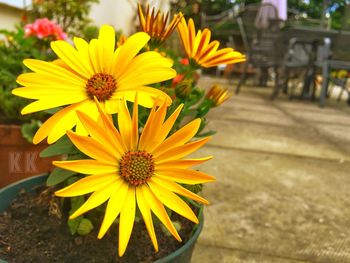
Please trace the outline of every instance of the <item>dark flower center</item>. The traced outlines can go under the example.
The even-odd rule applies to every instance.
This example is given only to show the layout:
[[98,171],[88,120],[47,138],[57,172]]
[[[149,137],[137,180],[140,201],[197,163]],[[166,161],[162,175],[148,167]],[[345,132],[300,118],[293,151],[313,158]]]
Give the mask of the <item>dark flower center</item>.
[[137,186],[146,183],[152,176],[154,172],[154,163],[152,155],[144,151],[129,151],[123,156],[119,162],[119,175],[122,176],[125,181],[132,185]]
[[88,94],[89,98],[93,100],[95,95],[99,102],[104,101],[110,99],[117,87],[115,78],[112,75],[104,73],[97,73],[90,78],[87,83],[86,86],[87,96]]

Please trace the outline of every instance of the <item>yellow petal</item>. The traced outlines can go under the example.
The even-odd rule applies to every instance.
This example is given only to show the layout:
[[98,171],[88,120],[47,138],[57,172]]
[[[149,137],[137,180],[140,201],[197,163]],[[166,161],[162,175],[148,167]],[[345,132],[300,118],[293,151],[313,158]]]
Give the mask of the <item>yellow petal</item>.
[[151,179],[148,183],[149,186],[152,191],[159,200],[166,206],[177,213],[197,224],[199,223],[199,222],[196,216],[191,209],[182,199],[172,192],[163,187],[162,186]]
[[149,188],[150,187],[142,187],[141,190],[145,199],[153,212],[173,236],[179,241],[181,241],[181,238],[177,232],[165,209],[163,205],[159,200],[152,192]]
[[161,178],[157,176],[153,176],[152,179],[155,182],[159,185],[163,186],[165,188],[170,191],[178,194],[196,201],[200,203],[208,205],[209,203],[207,200],[181,186],[178,184],[168,180]]
[[152,242],[156,252],[158,252],[158,244],[155,231],[154,228],[151,211],[143,192],[142,188],[146,187],[148,187],[143,185],[136,188],[136,192],[137,202],[139,209],[141,213],[146,226],[147,230]]
[[215,177],[209,175],[205,173],[198,171],[190,170],[186,169],[172,168],[168,168],[166,169],[159,169],[155,171],[155,175],[156,174],[160,177],[168,180],[175,181],[181,183],[194,185],[192,184],[198,184],[202,183],[211,182],[215,180]]
[[135,188],[133,187],[129,187],[127,195],[124,206],[123,207],[120,214],[119,233],[119,254],[120,258],[124,254],[128,244],[132,230],[134,222],[136,209]]
[[138,115],[138,94],[135,95],[135,96],[133,108],[132,125],[132,126],[131,145],[132,149],[138,149],[139,134],[138,123],[139,120]]
[[169,68],[172,66],[172,63],[167,59],[161,56],[158,52],[153,51],[149,51],[141,54],[135,57],[130,63],[123,73],[123,75],[119,75],[117,72],[117,77],[119,81],[123,78],[133,79],[136,76],[141,72],[147,70],[145,71],[149,71],[151,67],[152,68],[162,67]]
[[96,72],[95,73],[93,67],[91,64],[89,50],[89,45],[84,39],[76,37],[75,36],[73,40],[75,45],[75,46],[79,54],[80,59],[84,64],[86,67],[90,75],[93,76]]
[[118,131],[115,127],[111,119],[110,119],[102,108],[101,105],[95,97],[95,102],[97,107],[100,114],[100,116],[106,132],[107,132],[108,136],[112,138],[110,142],[115,145],[113,146],[118,149],[121,148],[122,148],[124,153],[128,151],[130,149],[127,149],[123,141],[122,142],[121,136]]
[[157,142],[159,134],[163,124],[166,114],[166,112],[167,108],[165,103],[163,101],[163,104],[155,111],[154,115],[150,124],[143,132],[147,133],[151,136],[148,136],[146,141],[143,145],[143,149],[147,151],[148,152],[152,152],[154,146]]
[[201,158],[193,159],[189,159],[175,160],[171,160],[160,162],[156,162],[156,165],[157,169],[172,168],[177,168],[186,169],[193,166],[201,164],[213,158],[211,157],[213,156],[210,156]]
[[25,59],[23,62],[27,67],[36,72],[42,75],[47,76],[52,76],[59,79],[68,80],[74,84],[79,84],[77,85],[85,84],[86,79],[79,76],[79,75],[75,74],[68,70],[54,63],[33,59]]
[[100,64],[102,68],[102,71],[105,72],[110,73],[111,68],[112,64],[113,55],[115,47],[115,32],[113,27],[107,25],[103,25],[100,30],[99,33],[98,41],[99,45],[98,44],[100,59]]
[[[78,105],[83,101],[87,99],[80,95],[82,94],[75,94],[78,96],[74,97],[70,92],[68,93],[64,93],[58,96],[52,95],[46,97],[33,102],[24,107],[21,111],[22,116],[23,115],[31,113],[49,109],[67,105],[67,104],[71,104],[75,105],[73,108],[77,105]],[[18,95],[22,97],[29,97],[25,95],[29,93],[27,88],[21,88],[17,89],[15,89],[12,93],[16,95]],[[24,93],[24,89],[27,89],[25,92]],[[63,96],[66,95],[68,96]]]
[[[105,147],[107,151],[111,153],[112,156],[114,156],[119,159],[124,153],[124,152],[121,146],[121,142],[118,141],[114,143],[116,144],[111,144],[111,138],[105,131],[105,130],[86,114],[82,112],[78,111],[77,110],[77,114],[82,123],[92,138],[93,138],[100,142]],[[118,145],[118,148],[112,146],[117,145]]]
[[138,86],[132,89],[121,88],[119,92],[117,91],[113,97],[114,98],[121,98],[125,97],[126,100],[129,101],[133,102],[135,97],[136,93],[138,94],[138,104],[148,108],[152,108],[156,100],[157,99],[161,101],[166,101],[168,107],[172,102],[171,98],[167,95],[167,94],[160,90],[155,88]]
[[93,209],[102,204],[110,198],[120,186],[123,182],[121,178],[117,178],[113,181],[109,183],[111,184],[102,187],[100,188],[91,195],[86,202],[75,211],[75,212],[68,218],[73,219],[83,214],[92,209]]
[[72,128],[76,125],[76,121],[77,117],[76,114],[76,110],[80,108],[86,101],[79,103],[71,105],[63,109],[56,113],[45,122],[43,124],[39,129],[34,136],[33,141],[34,144],[38,144],[40,142],[49,135],[48,142],[51,143],[56,141],[66,133],[66,131]]
[[67,134],[69,138],[78,149],[82,152],[88,156],[101,162],[102,163],[104,163],[112,165],[117,165],[119,160],[118,156],[114,155],[115,151],[108,151],[109,147],[107,147],[102,144],[97,140],[91,137],[78,135],[71,131],[67,131]]
[[177,131],[169,137],[156,148],[153,152],[156,156],[160,155],[166,151],[167,151],[178,146],[182,145],[190,140],[197,132],[199,128],[201,121],[199,118],[192,121]]
[[98,56],[99,56],[98,51],[98,40],[96,39],[92,39],[89,44],[89,50],[90,62],[92,66],[94,72],[97,73],[102,72],[102,67],[100,64],[100,60]]
[[149,35],[143,32],[138,32],[129,37],[123,45],[119,48],[120,50],[116,61],[114,67],[115,65],[115,72],[119,72],[122,74],[123,72],[128,66],[130,62],[138,53],[141,49],[148,42],[150,38]]
[[131,149],[131,143],[132,137],[131,139],[132,133],[132,122],[127,105],[125,99],[121,100],[123,101],[120,101],[118,117],[118,125],[121,137],[124,143],[128,149]]
[[128,184],[124,182],[120,186],[111,197],[108,202],[105,213],[103,221],[99,231],[98,238],[101,239],[105,234],[115,220],[118,216],[125,203],[128,191]]
[[157,137],[157,142],[154,142],[153,149],[150,151],[153,151],[159,144],[163,142],[168,135],[171,130],[183,107],[183,104],[182,104],[177,107],[177,108],[171,115],[163,124]]
[[103,174],[87,176],[72,184],[66,187],[55,192],[55,195],[62,197],[71,197],[83,195],[93,192],[103,187],[108,185],[112,182],[116,180],[117,176],[113,173],[109,173],[107,174]]
[[157,162],[169,160],[174,160],[179,159],[190,154],[191,153],[195,151],[204,145],[211,137],[207,137],[202,139],[179,146],[166,151],[163,153],[159,155],[154,154],[155,160]]
[[76,73],[77,74],[86,78],[90,78],[88,67],[85,65],[83,63],[80,59],[79,54],[76,49],[74,49],[71,45],[64,41],[60,40],[56,41],[51,42],[51,46],[52,50],[56,53],[59,58],[63,60],[63,62],[73,69]]
[[102,163],[99,161],[88,159],[83,159],[85,160],[65,161],[54,161],[53,164],[58,167],[68,170],[84,174],[102,174],[113,173],[117,174],[118,170],[118,169],[117,165],[113,165]]
[[128,78],[121,78],[118,82],[118,87],[125,89],[125,88],[129,89],[133,89],[138,87],[140,86],[141,87],[146,85],[155,83],[160,82],[174,78],[176,76],[176,72],[174,69],[166,67],[162,67],[156,66],[158,67],[151,67],[146,69],[148,70],[141,71],[137,71],[138,74],[131,74],[126,77]]

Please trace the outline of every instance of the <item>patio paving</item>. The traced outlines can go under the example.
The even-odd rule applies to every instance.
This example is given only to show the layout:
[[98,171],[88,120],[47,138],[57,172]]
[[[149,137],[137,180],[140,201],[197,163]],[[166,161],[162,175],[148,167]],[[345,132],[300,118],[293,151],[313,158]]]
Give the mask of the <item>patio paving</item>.
[[[206,185],[203,194],[211,203],[205,210],[205,226],[194,251],[192,263],[224,262],[229,263],[240,262],[244,263],[263,262],[298,263],[313,262],[317,263],[350,262],[350,172],[350,108],[344,103],[331,102],[324,108],[319,108],[315,102],[294,100],[290,101],[282,95],[274,101],[268,100],[272,89],[245,87],[239,95],[235,95],[227,102],[209,114],[209,128],[216,129],[217,133],[204,149],[195,154],[199,156],[213,155],[214,159],[198,168],[217,177],[217,181]],[[219,80],[203,77],[202,84],[208,87]],[[223,87],[227,82],[219,79]]]

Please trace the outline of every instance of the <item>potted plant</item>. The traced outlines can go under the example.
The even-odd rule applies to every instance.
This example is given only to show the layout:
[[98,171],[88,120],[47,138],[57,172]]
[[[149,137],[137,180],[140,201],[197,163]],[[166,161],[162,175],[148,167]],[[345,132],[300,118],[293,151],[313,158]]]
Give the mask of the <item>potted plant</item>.
[[67,3],[67,1],[33,1],[30,11],[24,10],[21,23],[12,31],[6,30],[0,30],[1,39],[0,42],[0,147],[2,150],[0,153],[0,188],[15,181],[40,173],[52,171],[53,167],[51,163],[55,159],[60,157],[50,158],[40,158],[39,154],[47,146],[46,142],[34,147],[31,142],[35,132],[41,124],[53,111],[42,112],[30,115],[23,116],[19,113],[25,105],[29,103],[30,98],[22,98],[13,96],[11,92],[14,88],[18,87],[16,80],[19,74],[29,71],[22,62],[25,58],[29,58],[47,60],[51,60],[55,57],[50,47],[50,42],[54,40],[64,39],[68,38],[65,32],[74,33],[78,32],[82,35],[93,36],[94,27],[89,25],[88,14],[93,3],[97,3],[97,0],[88,0],[78,5],[73,1]]
[[49,41],[59,39],[65,37],[59,26],[46,19],[40,19],[31,24],[27,24],[25,27],[19,26],[13,31],[1,30],[0,33],[5,37],[0,44],[0,146],[2,150],[0,154],[0,169],[2,172],[0,178],[0,188],[10,183],[29,176],[44,172],[49,172],[52,168],[52,158],[40,160],[39,154],[47,145],[44,143],[36,147],[31,144],[31,140],[35,131],[43,120],[45,120],[47,113],[38,113],[33,116],[21,116],[20,111],[30,100],[24,98],[16,97],[11,94],[12,90],[17,86],[16,79],[19,74],[27,71],[22,62],[24,58],[49,59],[53,56],[49,48]]
[[[195,72],[202,67],[211,67],[221,63],[235,63],[245,60],[243,55],[231,49],[218,49],[219,42],[210,42],[210,30],[196,31],[192,19],[187,23],[181,12],[175,16],[167,28],[167,16],[148,8],[145,13],[139,4],[139,14],[142,31],[132,35],[116,47],[114,29],[106,25],[101,27],[98,38],[87,42],[80,38],[74,38],[74,47],[62,40],[52,42],[51,47],[59,59],[52,62],[30,59],[25,59],[24,64],[34,72],[19,75],[18,82],[23,86],[12,91],[17,96],[37,99],[22,110],[23,115],[55,108],[54,114],[39,128],[32,141],[37,144],[46,139],[50,146],[44,150],[43,155],[66,154],[67,160],[53,162],[57,168],[46,178],[50,188],[40,188],[39,195],[32,197],[22,192],[20,197],[0,219],[4,221],[1,226],[19,216],[16,232],[20,232],[19,227],[29,225],[22,220],[32,220],[36,214],[28,216],[24,212],[27,203],[30,211],[39,211],[40,218],[46,222],[43,226],[36,225],[37,230],[32,232],[41,233],[40,227],[45,227],[39,238],[46,238],[44,242],[36,242],[35,248],[30,244],[30,250],[42,251],[43,243],[46,251],[41,257],[41,261],[49,260],[51,254],[60,251],[64,252],[53,256],[61,262],[86,262],[85,257],[104,262],[189,262],[193,243],[198,236],[203,222],[201,211],[207,200],[200,196],[202,184],[214,181],[214,177],[191,167],[210,160],[211,156],[199,158],[186,157],[204,145],[210,138],[211,132],[204,132],[205,116],[211,108],[219,105],[231,95],[227,91],[215,86],[208,93],[196,86]],[[178,28],[188,61],[178,60],[183,71],[183,78],[175,84],[171,80],[178,74],[173,67],[178,58],[170,59],[163,44],[174,28]],[[28,256],[22,245],[19,255],[14,246],[9,245],[0,251],[1,258],[9,259],[15,256]],[[5,244],[16,244],[5,238]],[[10,226],[4,230],[11,236]],[[186,241],[183,247],[178,242],[182,240]],[[18,206],[22,207],[20,213],[16,212]],[[68,226],[62,224],[67,219]]]

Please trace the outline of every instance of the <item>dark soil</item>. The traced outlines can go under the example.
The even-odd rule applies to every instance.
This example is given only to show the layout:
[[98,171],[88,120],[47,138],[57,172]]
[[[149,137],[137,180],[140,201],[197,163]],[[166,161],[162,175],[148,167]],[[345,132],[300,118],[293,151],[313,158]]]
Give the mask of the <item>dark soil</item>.
[[159,252],[155,253],[147,231],[143,221],[135,222],[130,241],[126,252],[122,258],[118,257],[118,225],[113,225],[110,230],[102,240],[97,240],[97,234],[99,229],[100,223],[96,224],[94,229],[89,235],[85,236],[71,235],[67,225],[67,213],[63,211],[68,209],[62,209],[61,200],[53,196],[53,190],[49,188],[39,187],[34,194],[21,191],[17,199],[13,201],[7,212],[0,213],[0,259],[6,260],[10,263],[51,263],[55,262],[64,263],[114,263],[119,262],[123,263],[152,262],[169,254],[183,245],[190,237],[194,224],[174,213],[172,219],[180,222],[182,227],[179,233],[184,242],[179,242],[171,236],[167,236],[160,228],[159,224],[155,224],[156,232],[159,245]]

